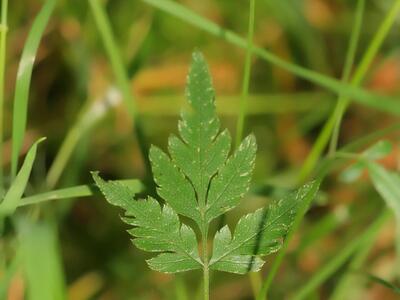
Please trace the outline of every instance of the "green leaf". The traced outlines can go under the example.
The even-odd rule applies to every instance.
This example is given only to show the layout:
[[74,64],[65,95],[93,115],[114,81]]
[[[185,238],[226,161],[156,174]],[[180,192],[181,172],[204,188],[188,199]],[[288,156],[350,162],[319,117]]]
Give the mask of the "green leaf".
[[384,200],[389,208],[393,211],[396,219],[396,231],[395,244],[397,260],[398,265],[400,262],[400,173],[391,172],[387,170],[380,165],[374,162],[370,161],[366,163],[369,175],[375,188]]
[[387,170],[377,163],[371,162],[366,163],[369,175],[375,188],[385,201],[388,206],[393,210],[397,218],[397,221],[400,222],[400,177],[398,173],[391,172]]
[[389,154],[392,150],[392,145],[389,141],[385,140],[380,140],[362,152],[358,161],[347,168],[340,174],[340,179],[344,182],[350,183],[355,181],[360,178],[362,174],[366,167],[365,160],[369,161],[378,160],[383,158]]
[[341,181],[347,183],[351,183],[355,181],[361,177],[365,169],[365,164],[361,161],[357,161],[357,162],[351,165],[344,170],[340,173],[339,178]]
[[179,272],[200,268],[202,264],[198,254],[196,236],[193,230],[189,227],[180,223],[178,216],[170,206],[166,205],[162,208],[156,200],[150,197],[146,200],[134,200],[132,190],[119,182],[107,182],[103,180],[94,172],[92,175],[97,185],[105,196],[109,203],[124,208],[125,212],[124,222],[135,227],[128,232],[133,236],[137,238],[132,241],[139,249],[151,252],[165,252],[152,259],[148,260],[149,266],[155,270],[168,273]]
[[392,145],[390,141],[385,140],[381,140],[371,146],[362,153],[363,157],[369,160],[377,160],[383,158],[389,154],[392,150]]
[[36,155],[37,149],[38,144],[46,138],[41,138],[36,142],[32,145],[26,156],[23,164],[15,179],[10,188],[7,192],[3,200],[0,204],[0,216],[2,217],[11,215],[19,205],[20,200],[24,193],[26,186],[28,182],[29,178]]
[[313,184],[307,184],[280,200],[272,203],[268,209],[260,209],[253,213],[248,214],[240,219],[235,229],[233,237],[231,237],[230,229],[226,226],[216,233],[213,250],[213,255],[210,261],[210,265],[211,269],[237,273],[242,274],[251,271],[256,271],[262,266],[263,262],[259,257],[273,253],[277,251],[281,248],[283,240],[291,226],[298,210],[309,196],[309,193],[313,187]]
[[197,206],[196,196],[192,186],[182,173],[171,161],[167,155],[158,148],[153,146],[150,150],[150,158],[155,182],[158,186],[158,194],[178,213],[193,219],[200,223],[201,217],[199,211],[195,209]]
[[206,220],[208,222],[222,214],[238,205],[240,200],[248,190],[255,161],[256,149],[256,141],[254,136],[250,134],[242,143],[232,157],[230,157],[224,166],[212,181],[209,190],[206,214]]
[[[254,167],[257,147],[254,135],[248,135],[230,157],[231,139],[229,131],[220,129],[220,122],[216,114],[215,95],[209,70],[202,54],[194,51],[187,82],[186,96],[192,111],[182,113],[178,128],[180,136],[171,135],[168,142],[169,155],[153,145],[150,150],[150,160],[158,194],[166,203],[163,207],[154,199],[150,197],[146,200],[134,200],[132,191],[117,182],[105,182],[93,172],[94,180],[109,202],[125,209],[124,221],[134,227],[129,232],[134,238],[133,243],[141,250],[160,253],[148,261],[150,268],[158,271],[170,273],[202,268],[207,279],[209,267],[216,270],[242,274],[251,271],[258,271],[264,263],[260,256],[267,255],[278,250],[309,188],[305,186],[296,193],[271,206],[269,210],[261,209],[240,219],[232,238],[229,228],[225,226],[216,234],[213,255],[210,261],[207,252],[209,226],[211,221],[237,206],[240,200],[249,189],[251,177]],[[202,249],[202,258],[198,252],[198,241],[192,228],[181,223],[178,215],[187,217],[195,221],[198,226]]]

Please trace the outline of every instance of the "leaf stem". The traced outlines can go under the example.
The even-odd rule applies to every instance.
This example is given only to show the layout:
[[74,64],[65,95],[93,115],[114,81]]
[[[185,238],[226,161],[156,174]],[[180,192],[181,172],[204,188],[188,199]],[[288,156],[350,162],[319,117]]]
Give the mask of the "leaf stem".
[[5,69],[6,59],[6,38],[8,29],[7,24],[8,0],[2,0],[1,7],[1,13],[0,36],[0,191],[3,187],[4,177],[2,165],[3,157],[3,135],[4,137],[3,128],[3,124],[4,120],[3,113],[5,93],[4,92]]
[[253,41],[254,32],[255,14],[255,0],[250,0],[249,17],[249,21],[247,39],[247,45],[243,77],[241,98],[240,103],[240,112],[239,117],[237,122],[236,135],[236,147],[239,146],[242,139],[245,119],[247,111],[247,101],[249,90],[250,79],[251,71],[251,64]]
[[208,250],[208,246],[207,248],[208,240],[208,225],[204,223],[203,227],[202,238],[202,247],[203,267],[203,299],[205,300],[209,300],[209,269]]

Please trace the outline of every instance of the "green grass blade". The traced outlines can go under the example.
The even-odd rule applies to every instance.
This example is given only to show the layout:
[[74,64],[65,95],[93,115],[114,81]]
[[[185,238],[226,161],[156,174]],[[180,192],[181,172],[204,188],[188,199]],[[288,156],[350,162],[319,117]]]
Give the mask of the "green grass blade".
[[[4,165],[3,164],[3,140],[4,134],[3,129],[4,115],[3,117],[4,101],[5,96],[4,93],[5,69],[6,59],[6,39],[8,28],[7,22],[8,4],[8,0],[2,0],[1,5],[1,13],[0,36],[0,166]],[[3,189],[4,178],[3,169],[4,168],[0,167],[0,190]]]
[[373,185],[377,191],[385,201],[387,205],[393,212],[396,218],[396,234],[395,241],[397,264],[397,272],[400,272],[398,267],[400,267],[400,173],[387,171],[387,170],[377,163],[370,161],[369,160],[366,164],[369,175],[372,181]]
[[34,21],[25,44],[19,65],[16,82],[14,102],[13,115],[12,142],[12,150],[11,173],[13,179],[17,173],[19,153],[22,146],[27,120],[28,101],[31,78],[34,62],[41,38],[51,15],[54,9],[56,2],[55,0],[47,0],[39,13],[36,17]]
[[27,299],[34,300],[64,300],[66,295],[64,279],[62,269],[60,254],[60,249],[58,249],[57,233],[56,226],[50,222],[42,223],[36,223],[27,219],[20,219],[18,222],[19,247],[21,252],[22,268],[27,285]]
[[400,295],[400,287],[397,286],[382,278],[374,275],[372,274],[364,274],[366,275],[368,279],[381,285],[391,290],[396,294]]
[[377,233],[384,223],[390,218],[391,214],[389,210],[385,209],[365,231],[360,235],[352,240],[339,251],[338,251],[330,261],[312,276],[307,283],[302,286],[299,290],[295,292],[293,297],[290,299],[295,300],[309,299],[307,297],[344,264],[357,249]]
[[81,139],[94,127],[97,122],[103,118],[108,111],[120,102],[120,94],[115,89],[111,88],[103,98],[92,103],[89,107],[85,106],[79,116],[78,120],[68,133],[61,146],[46,176],[46,184],[48,189],[53,189],[59,180],[65,167],[67,164],[75,148]]
[[[28,205],[37,204],[44,202],[65,199],[91,196],[95,194],[100,194],[97,187],[93,184],[89,185],[82,185],[61,189],[51,191],[27,197],[21,199],[19,203],[19,207]],[[129,186],[131,190],[139,192],[143,189],[143,187],[140,181],[133,179],[128,180],[122,180],[116,181],[128,186]]]
[[44,140],[44,137],[35,143],[30,149],[27,154],[23,164],[15,179],[10,188],[7,192],[3,200],[0,204],[0,217],[11,215],[15,210],[17,208],[21,198],[22,197],[29,179],[34,161],[36,156],[37,148],[38,144]]
[[[368,92],[360,88],[351,86],[340,81],[291,63],[284,60],[264,49],[253,45],[252,49],[254,54],[261,58],[298,76],[315,84],[328,89],[339,95],[340,94],[353,99],[361,104],[396,115],[400,115],[400,106],[397,99]],[[189,9],[177,3],[170,0],[141,0],[146,3],[160,9],[165,12],[182,20],[185,22],[227,41],[232,44],[244,49],[248,48],[246,40],[242,38],[235,33],[229,30],[223,28],[211,21],[195,13]]]
[[[350,102],[350,98],[346,95],[342,93],[332,114],[324,126],[302,168],[299,175],[299,181],[301,182],[307,179],[307,178],[314,168],[322,153],[329,141],[330,137],[333,131],[331,146],[330,147],[330,154],[333,154],[336,149],[340,126],[343,115]],[[370,43],[364,55],[351,80],[350,85],[357,88],[361,83],[367,73],[368,69],[382,44],[390,29],[394,23],[397,15],[400,9],[400,1],[397,0],[389,11]],[[362,13],[364,5],[359,5],[359,14]],[[351,42],[349,52],[354,51],[352,45],[356,42]],[[358,30],[361,24],[357,24],[353,27]],[[361,23],[361,15],[355,19]],[[349,71],[345,70],[344,76],[347,76]],[[347,62],[351,63],[353,59],[349,58]],[[393,104],[395,108],[400,105]]]
[[329,300],[353,299],[353,293],[357,284],[360,284],[359,277],[354,274],[351,270],[356,270],[360,269],[368,258],[369,253],[373,247],[377,237],[377,233],[374,237],[372,237],[361,246],[355,254],[347,269],[338,282],[335,286],[334,291],[331,296]]
[[[393,4],[374,36],[353,76],[351,83],[352,86],[359,86],[362,82],[366,76],[367,72],[389,32],[392,27],[396,21],[400,10],[400,1],[396,0]],[[343,96],[338,103],[337,110],[336,118],[335,122],[336,122],[331,141],[330,149],[330,153],[333,154],[337,146],[338,141],[341,122],[344,114],[349,104],[350,100],[348,97]]]
[[15,274],[18,270],[18,268],[20,264],[20,254],[18,250],[17,252],[14,256],[11,261],[6,267],[3,273],[3,269],[2,272],[0,284],[0,299],[7,299],[7,293],[9,289],[10,283],[12,280]]
[[242,85],[242,89],[240,105],[240,112],[239,117],[237,122],[236,135],[236,148],[240,145],[243,135],[244,126],[245,118],[247,111],[249,87],[250,82],[251,70],[252,49],[253,43],[254,32],[255,14],[255,0],[250,0],[249,15],[249,21],[247,39],[247,45],[245,61],[243,80]]
[[121,90],[125,104],[131,116],[134,117],[136,116],[137,112],[133,95],[131,89],[129,79],[126,71],[115,39],[112,31],[111,26],[105,11],[101,3],[97,0],[89,0],[90,7],[92,11],[96,25],[98,29],[108,56],[110,60],[113,71],[118,85]]
[[[343,98],[340,94],[338,101],[334,110],[325,124],[305,161],[299,173],[299,182],[305,181],[314,168],[317,162],[321,156],[328,142],[339,116],[340,111],[343,104]],[[346,83],[349,79],[351,70],[353,65],[360,34],[365,5],[365,0],[358,0],[353,29],[351,35],[349,45],[346,56],[342,77],[342,82]]]
[[137,108],[135,104],[135,100],[132,92],[129,78],[127,72],[124,67],[123,61],[111,28],[109,20],[104,9],[98,0],[89,0],[90,7],[91,9],[103,43],[111,63],[112,68],[117,81],[118,86],[121,91],[126,107],[134,122],[134,128],[143,160],[150,175],[150,164],[148,160],[148,152],[149,146],[146,140],[139,116],[137,112]]

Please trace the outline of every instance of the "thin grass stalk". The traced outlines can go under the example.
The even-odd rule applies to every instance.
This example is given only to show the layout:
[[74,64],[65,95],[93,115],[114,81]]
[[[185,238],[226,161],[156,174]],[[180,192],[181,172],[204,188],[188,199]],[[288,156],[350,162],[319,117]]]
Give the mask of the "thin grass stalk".
[[370,238],[365,244],[361,245],[355,254],[347,269],[341,277],[339,281],[336,285],[333,293],[330,298],[330,300],[339,300],[348,298],[349,291],[352,291],[353,283],[353,279],[354,281],[356,275],[351,273],[358,270],[362,267],[366,260],[375,242],[377,237],[377,232],[374,236]]
[[[350,102],[350,98],[342,93],[333,112],[321,131],[316,141],[299,174],[299,181],[301,182],[305,180],[313,170],[322,153],[329,141],[329,137],[333,134],[330,149],[330,154],[333,155],[335,150],[336,150],[340,126],[343,115]],[[369,45],[349,84],[353,87],[359,87],[366,75],[369,68],[379,49],[382,45],[385,38],[389,32],[395,21],[400,9],[400,0],[396,0],[381,24]],[[400,107],[398,104],[394,104],[393,108]]]
[[[356,86],[360,85],[364,78],[370,66],[378,51],[393,25],[399,12],[400,8],[400,1],[397,0],[390,9],[388,13],[367,50],[361,62],[354,75],[351,85]],[[344,96],[338,104],[338,111],[334,129],[331,140],[329,153],[333,155],[337,147],[342,119],[349,104],[350,99]]]
[[136,105],[135,99],[131,89],[130,80],[124,66],[120,51],[119,50],[107,15],[104,9],[98,0],[89,0],[90,7],[92,11],[96,25],[97,26],[103,43],[109,59],[110,59],[112,69],[117,82],[117,84],[122,93],[123,99],[134,124],[134,130],[137,138],[139,149],[142,155],[142,159],[148,171],[151,169],[148,157],[148,146],[145,137]]
[[1,13],[0,36],[0,192],[4,187],[4,172],[2,167],[3,165],[3,148],[4,130],[3,126],[4,122],[4,112],[5,92],[4,88],[5,84],[6,52],[6,45],[7,39],[6,39],[8,28],[7,22],[8,4],[8,0],[2,0],[1,5]]
[[119,93],[114,88],[110,88],[103,97],[95,101],[89,105],[85,105],[82,109],[77,121],[68,133],[61,146],[46,176],[46,186],[49,190],[54,188],[57,184],[74,150],[83,136],[89,132],[104,116],[110,109],[119,104],[121,97]]
[[26,128],[28,111],[29,90],[30,86],[32,73],[35,60],[40,41],[43,35],[45,29],[56,4],[56,0],[47,0],[39,13],[36,17],[33,23],[25,44],[19,64],[16,82],[14,99],[12,132],[11,179],[15,178],[17,171],[20,151],[22,146]]
[[[263,48],[253,45],[253,54],[289,72],[315,84],[330,90],[336,93],[345,95],[364,105],[396,115],[400,115],[400,107],[397,100],[393,97],[384,96],[369,92],[361,88],[352,86],[330,77],[294,64],[280,58],[274,54]],[[247,48],[247,42],[237,34],[220,26],[209,20],[195,13],[189,9],[171,0],[141,0],[144,2],[160,9],[165,12],[182,20],[187,23],[218,37],[238,47],[245,49]]]
[[344,264],[354,253],[357,249],[367,241],[374,237],[381,228],[390,218],[392,214],[386,207],[384,210],[375,220],[364,232],[353,239],[339,251],[335,254],[333,258],[310,278],[299,290],[294,292],[294,296],[290,300],[301,300],[305,299],[314,291],[326,280]]
[[245,119],[247,112],[249,88],[251,74],[251,70],[252,50],[254,33],[255,13],[255,0],[250,0],[249,14],[249,20],[247,38],[247,46],[245,59],[244,72],[242,84],[242,89],[240,103],[240,112],[239,117],[237,122],[236,135],[236,147],[239,146],[243,136],[244,127]]
[[[303,218],[306,212],[314,199],[314,198],[308,196],[308,199],[300,208],[296,215],[292,225],[284,241],[282,246],[273,262],[271,267],[269,270],[268,275],[262,285],[256,300],[261,300],[268,299],[268,292],[271,285],[275,276],[278,271],[281,264],[285,256],[290,242],[294,234],[297,230],[300,225]],[[323,178],[321,177],[317,179],[317,187],[321,184]]]
[[[307,178],[314,168],[328,142],[335,124],[335,122],[339,116],[339,114],[343,100],[342,94],[340,94],[333,112],[328,119],[316,140],[299,173],[299,182],[303,182]],[[362,23],[365,7],[365,0],[358,0],[356,9],[355,18],[347,52],[342,75],[342,82],[346,83],[349,81],[351,70],[354,64],[355,57],[361,31]]]

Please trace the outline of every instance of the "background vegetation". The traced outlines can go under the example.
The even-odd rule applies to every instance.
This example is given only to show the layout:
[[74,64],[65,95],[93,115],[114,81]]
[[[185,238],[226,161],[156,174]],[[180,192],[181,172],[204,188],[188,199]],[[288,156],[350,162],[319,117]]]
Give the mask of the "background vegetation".
[[[252,187],[240,207],[227,215],[227,223],[234,223],[244,213],[265,205],[307,180],[315,178],[323,179],[320,193],[291,239],[284,254],[269,258],[261,274],[248,276],[229,275],[222,273],[212,275],[211,299],[253,299],[261,287],[268,289],[269,299],[398,299],[399,267],[396,257],[396,215],[400,216],[399,151],[399,81],[400,73],[398,0],[283,0],[220,1],[202,0],[82,1],[78,0],[12,1],[2,0],[0,38],[0,121],[1,195],[5,195],[12,183],[30,146],[41,137],[48,137],[39,146],[24,198],[14,197],[18,210],[0,208],[1,229],[0,250],[0,299],[103,299],[194,299],[201,294],[200,271],[174,276],[150,271],[144,262],[149,255],[134,248],[119,218],[121,211],[107,204],[91,185],[90,170],[98,170],[106,179],[140,179],[132,183],[144,193],[154,194],[155,187],[149,169],[147,154],[150,143],[165,149],[168,135],[177,132],[176,124],[184,101],[185,79],[193,49],[200,49],[209,61],[217,94],[217,109],[223,123],[237,138],[252,131],[257,136],[258,150]],[[345,168],[361,159],[358,155],[377,141],[381,141],[373,157],[364,154],[365,160],[374,160],[379,170],[364,166],[342,173]]]

